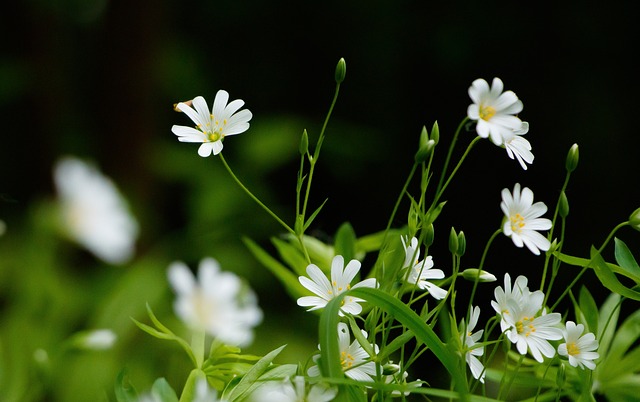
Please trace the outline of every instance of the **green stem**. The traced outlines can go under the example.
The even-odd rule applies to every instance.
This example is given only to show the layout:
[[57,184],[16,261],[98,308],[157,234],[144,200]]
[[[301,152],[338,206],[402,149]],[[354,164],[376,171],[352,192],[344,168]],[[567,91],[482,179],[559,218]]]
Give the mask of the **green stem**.
[[470,316],[474,298],[479,281],[479,278],[483,269],[487,254],[490,247],[493,242],[498,235],[502,233],[502,229],[497,229],[492,235],[488,241],[483,252],[478,268],[478,273],[473,285],[471,295],[469,300],[467,316],[471,317]]
[[[590,259],[588,264],[582,268],[578,275],[573,279],[571,283],[563,292],[556,302],[551,308],[551,311],[554,311],[555,309],[561,301],[573,287],[587,270],[591,264],[593,259]],[[602,245],[597,251],[597,255],[600,255],[603,250],[610,241],[617,231],[621,228],[628,225],[629,223],[628,221],[619,224],[612,230]]]
[[220,159],[227,170],[231,176],[236,182],[245,192],[245,193],[261,207],[272,217],[290,233],[296,235],[295,231],[290,227],[272,211],[253,194],[238,178],[233,172],[232,170],[221,153],[219,155]]
[[455,167],[452,171],[449,177],[445,183],[439,187],[435,197],[432,203],[432,207],[436,205],[440,199],[442,195],[452,180],[455,175],[470,152],[474,145],[482,139],[481,137],[475,137],[470,143],[462,156]]
[[449,147],[441,175],[436,192],[436,194],[440,193],[444,180],[448,166],[450,162],[454,147],[462,127],[466,124],[469,119],[467,116],[461,122],[455,132],[451,143]]

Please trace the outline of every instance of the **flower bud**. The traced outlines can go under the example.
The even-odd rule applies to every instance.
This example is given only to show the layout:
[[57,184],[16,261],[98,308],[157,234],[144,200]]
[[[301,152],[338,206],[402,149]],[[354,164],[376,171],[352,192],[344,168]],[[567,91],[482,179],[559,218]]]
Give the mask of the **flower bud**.
[[429,157],[433,150],[436,144],[434,140],[428,140],[424,146],[420,146],[419,150],[415,153],[414,159],[416,163],[421,163],[425,161]]
[[345,78],[346,74],[346,63],[344,59],[345,58],[341,58],[338,63],[336,67],[335,74],[335,79],[337,84],[339,84],[343,82]]
[[576,168],[578,164],[579,158],[579,152],[578,145],[574,143],[571,147],[567,155],[566,162],[566,169],[569,173],[574,171]]
[[560,364],[557,371],[556,378],[556,384],[558,387],[558,389],[563,389],[566,379],[565,365],[564,364]]
[[383,366],[383,375],[392,375],[397,374],[400,370],[400,366],[397,364],[395,364],[390,361],[390,362],[384,365]]
[[562,191],[560,195],[559,204],[559,213],[562,218],[566,218],[568,216],[569,212],[569,205],[567,197],[564,191]]
[[300,141],[299,148],[300,155],[305,155],[308,151],[308,147],[309,143],[308,136],[306,129],[304,129],[303,132],[302,136]]
[[437,144],[439,141],[439,127],[437,121],[435,121],[432,127],[430,138]]
[[488,272],[483,270],[479,270],[475,268],[470,268],[463,270],[462,275],[464,279],[474,282],[477,280],[479,282],[492,282],[496,281],[496,277],[492,274]]
[[640,231],[640,208],[638,208],[630,215],[629,220],[629,224],[635,229],[639,231]]
[[454,228],[452,227],[450,232],[449,241],[449,249],[452,254],[457,254],[458,248],[458,237],[456,233]]
[[420,219],[419,208],[417,204],[413,199],[410,207],[408,215],[408,225],[409,233],[412,235],[416,233],[420,224]]
[[463,231],[461,231],[458,235],[457,239],[458,241],[457,255],[461,257],[465,254],[466,248],[466,239]]
[[429,224],[424,230],[423,232],[424,240],[423,242],[426,248],[432,245],[434,241],[434,228],[433,224]]

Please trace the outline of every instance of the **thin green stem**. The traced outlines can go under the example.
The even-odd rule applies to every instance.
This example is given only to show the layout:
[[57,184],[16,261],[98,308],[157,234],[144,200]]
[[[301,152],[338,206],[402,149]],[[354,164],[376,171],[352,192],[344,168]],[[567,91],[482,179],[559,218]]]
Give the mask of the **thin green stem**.
[[[593,259],[590,259],[588,264],[582,268],[578,275],[573,279],[571,283],[563,292],[557,300],[555,304],[551,307],[551,311],[554,311],[555,309],[561,301],[573,287],[587,270],[591,264]],[[600,255],[603,250],[606,246],[611,240],[617,231],[623,227],[628,225],[629,223],[628,221],[619,224],[612,230],[602,245],[597,251],[597,255]]]
[[232,170],[221,153],[220,152],[219,157],[228,172],[231,176],[236,182],[245,192],[245,193],[261,207],[272,217],[285,229],[290,233],[295,235],[295,231],[281,219],[263,203],[243,184],[233,172]]
[[453,151],[456,142],[460,132],[469,119],[467,116],[461,122],[457,128],[455,132],[451,143],[448,150],[447,156],[445,160],[436,192],[436,194],[440,193],[444,180],[448,166],[450,162]]
[[470,143],[462,156],[453,170],[445,183],[439,187],[435,197],[432,203],[432,207],[436,205],[440,199],[442,195],[452,180],[455,175],[470,152],[474,145],[482,139],[481,137],[475,137]]
[[470,318],[471,310],[472,306],[479,280],[486,258],[489,249],[491,245],[497,236],[502,233],[502,229],[497,229],[492,235],[488,241],[483,252],[478,268],[478,273],[473,285],[471,295],[469,300],[467,317],[468,315]]

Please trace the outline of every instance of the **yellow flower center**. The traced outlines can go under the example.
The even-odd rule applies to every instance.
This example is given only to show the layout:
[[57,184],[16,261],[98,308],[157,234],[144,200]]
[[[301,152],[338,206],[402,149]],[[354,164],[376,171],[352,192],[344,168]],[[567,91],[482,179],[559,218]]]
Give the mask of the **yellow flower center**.
[[340,360],[343,370],[347,370],[351,368],[353,365],[355,360],[353,356],[346,351],[342,351],[341,354]]
[[480,118],[486,121],[490,120],[496,113],[496,111],[494,107],[490,106],[482,106],[480,107],[479,116]]
[[516,233],[521,233],[521,232],[525,225],[525,221],[523,216],[518,213],[515,214],[510,216],[511,227],[512,231]]
[[536,329],[532,323],[534,319],[533,317],[523,317],[520,321],[516,322],[516,329],[518,333],[518,334],[523,335],[527,337],[532,333],[536,331]]
[[567,348],[567,353],[570,355],[574,356],[580,354],[580,350],[578,346],[577,346],[575,342],[570,342],[566,344]]
[[201,125],[195,126],[206,135],[206,140],[203,142],[215,142],[221,140],[224,136],[224,129],[228,122],[225,118],[222,123],[218,120],[215,119],[213,115],[210,115],[210,121],[206,123],[206,128]]

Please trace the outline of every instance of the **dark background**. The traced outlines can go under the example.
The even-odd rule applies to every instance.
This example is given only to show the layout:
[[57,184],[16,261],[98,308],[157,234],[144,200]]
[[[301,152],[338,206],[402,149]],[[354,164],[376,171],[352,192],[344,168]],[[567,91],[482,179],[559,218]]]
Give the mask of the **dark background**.
[[[0,19],[0,112],[3,124],[0,151],[0,191],[7,200],[0,205],[0,216],[10,229],[21,223],[31,202],[52,195],[51,166],[60,155],[73,154],[94,160],[128,196],[142,227],[140,254],[152,248],[169,233],[178,233],[166,254],[194,261],[207,252],[222,253],[229,242],[241,248],[240,235],[248,235],[262,242],[280,229],[228,181],[217,160],[198,158],[195,144],[179,144],[170,130],[172,124],[190,124],[183,115],[172,112],[172,103],[202,95],[211,103],[217,89],[227,89],[232,99],[241,98],[254,115],[249,132],[225,142],[225,156],[237,173],[281,215],[292,222],[298,138],[305,127],[313,140],[317,137],[333,93],[334,66],[341,56],[347,60],[347,74],[328,132],[313,191],[315,208],[327,196],[330,201],[311,231],[328,239],[342,222],[349,220],[359,235],[382,230],[413,161],[420,129],[438,121],[442,135],[437,161],[442,162],[446,146],[470,103],[467,90],[474,79],[499,77],[525,104],[520,117],[532,124],[528,135],[536,160],[527,172],[487,140],[478,144],[444,198],[450,200],[435,234],[443,252],[450,226],[466,231],[468,266],[476,265],[486,241],[501,221],[500,190],[518,182],[533,189],[537,199],[553,208],[564,177],[564,157],[573,142],[580,145],[580,163],[567,192],[571,207],[565,252],[586,257],[591,244],[599,245],[612,228],[640,206],[638,175],[637,71],[638,31],[637,16],[626,3],[578,2],[526,5],[520,2],[338,1],[310,2],[171,1],[35,0],[5,4]],[[486,266],[500,278],[504,272],[527,274],[535,284],[542,260],[500,236]],[[216,199],[193,201],[187,191],[225,185],[241,203],[228,217]],[[635,253],[640,245],[638,233],[624,228],[619,234]],[[261,274],[249,279],[266,300],[269,288],[260,290]],[[463,133],[457,149],[459,155],[475,133]],[[406,209],[400,213],[395,226],[405,224]],[[567,278],[576,273],[567,267]]]

